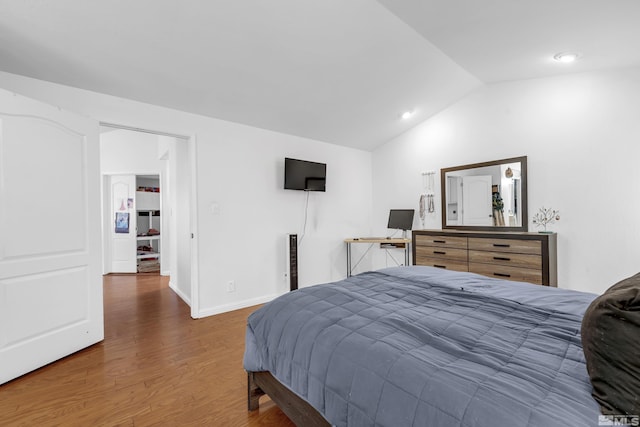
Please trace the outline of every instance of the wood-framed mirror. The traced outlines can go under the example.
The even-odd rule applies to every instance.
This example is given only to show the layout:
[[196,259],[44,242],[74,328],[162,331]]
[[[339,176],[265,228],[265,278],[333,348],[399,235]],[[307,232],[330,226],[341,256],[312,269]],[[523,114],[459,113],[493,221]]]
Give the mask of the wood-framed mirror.
[[527,192],[527,156],[498,160],[452,167],[441,169],[442,228],[447,229],[490,231],[513,231],[524,232],[528,231]]

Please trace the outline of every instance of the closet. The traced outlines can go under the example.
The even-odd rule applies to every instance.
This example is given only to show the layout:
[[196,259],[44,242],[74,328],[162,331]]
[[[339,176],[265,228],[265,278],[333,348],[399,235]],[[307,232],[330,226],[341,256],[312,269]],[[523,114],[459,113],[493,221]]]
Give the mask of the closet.
[[159,177],[155,176],[136,176],[136,195],[135,199],[136,215],[136,254],[137,272],[141,273],[154,272],[160,272],[160,255],[161,249],[160,245],[161,221]]

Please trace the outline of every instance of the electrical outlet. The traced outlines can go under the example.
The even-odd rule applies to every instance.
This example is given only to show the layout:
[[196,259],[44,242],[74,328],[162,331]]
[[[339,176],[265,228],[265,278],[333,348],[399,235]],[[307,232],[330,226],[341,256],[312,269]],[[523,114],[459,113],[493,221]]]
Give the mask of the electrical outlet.
[[235,283],[236,282],[232,280],[227,283],[227,292],[232,293],[230,292],[235,292],[236,288]]

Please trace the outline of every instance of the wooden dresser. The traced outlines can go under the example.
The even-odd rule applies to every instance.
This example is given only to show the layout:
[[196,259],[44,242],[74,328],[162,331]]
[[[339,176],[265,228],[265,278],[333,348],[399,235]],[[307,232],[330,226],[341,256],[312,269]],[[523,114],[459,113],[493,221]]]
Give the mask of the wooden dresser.
[[467,271],[493,277],[526,282],[548,286],[557,287],[557,234],[502,232],[486,232],[443,230],[413,230],[413,264],[431,266],[458,271]]

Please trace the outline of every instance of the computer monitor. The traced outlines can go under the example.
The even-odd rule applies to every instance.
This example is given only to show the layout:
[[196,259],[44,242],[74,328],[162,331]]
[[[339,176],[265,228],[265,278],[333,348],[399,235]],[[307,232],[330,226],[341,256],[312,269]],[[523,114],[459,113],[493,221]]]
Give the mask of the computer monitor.
[[400,229],[404,231],[412,229],[413,221],[415,210],[411,209],[391,209],[389,214],[388,227],[390,229]]

